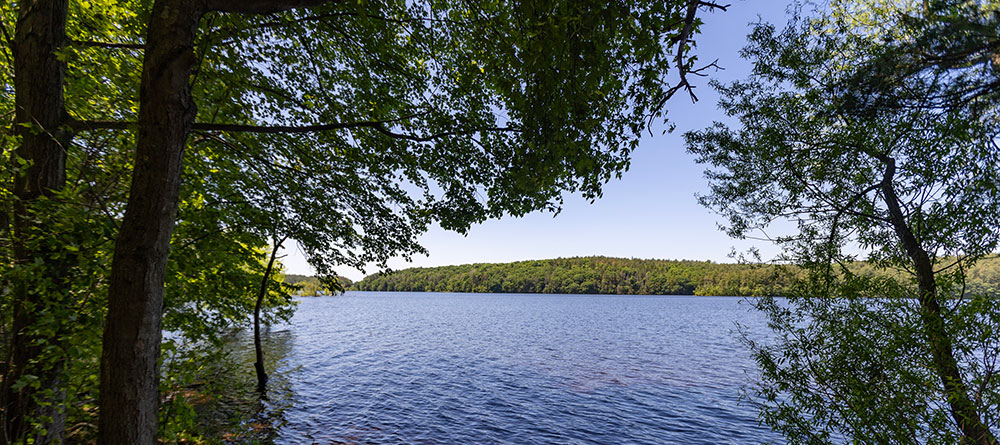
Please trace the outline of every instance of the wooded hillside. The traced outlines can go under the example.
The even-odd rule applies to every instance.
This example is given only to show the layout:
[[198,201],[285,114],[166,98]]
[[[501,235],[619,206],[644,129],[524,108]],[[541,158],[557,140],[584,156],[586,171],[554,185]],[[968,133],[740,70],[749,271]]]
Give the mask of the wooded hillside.
[[[298,287],[297,291],[295,291],[295,295],[306,296],[310,296],[329,295],[333,293],[322,283],[318,277],[312,276],[292,274],[284,274],[284,282]],[[347,278],[338,276],[337,279],[342,287],[346,289],[351,287],[353,284],[351,280]]]
[[[427,268],[411,268],[388,273],[374,274],[354,284],[353,289],[367,291],[410,291],[524,293],[690,295],[725,296],[780,295],[797,271],[791,268],[769,265],[726,264],[706,261],[633,259],[603,257],[599,256],[526,261],[507,263],[485,263]],[[968,292],[1000,295],[1000,260],[990,259],[981,262],[969,273]],[[853,267],[857,273],[874,274],[874,269],[858,264]]]
[[602,257],[578,257],[503,263],[488,263],[428,268],[413,268],[387,273],[374,274],[355,284],[355,289],[377,291],[433,291],[458,292],[537,293],[600,294],[713,295],[747,295],[778,292],[788,283],[776,267],[713,263],[708,261],[689,261],[630,259]]

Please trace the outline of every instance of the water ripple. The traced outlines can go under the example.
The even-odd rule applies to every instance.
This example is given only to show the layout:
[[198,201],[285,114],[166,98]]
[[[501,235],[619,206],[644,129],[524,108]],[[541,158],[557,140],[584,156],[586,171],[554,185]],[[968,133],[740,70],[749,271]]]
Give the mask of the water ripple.
[[763,330],[763,323],[732,298],[676,297],[495,295],[376,293],[350,293],[344,297],[303,299],[291,326],[292,342],[278,372],[289,382],[291,398],[275,443],[510,444],[570,444],[753,443],[780,441],[772,432],[758,425],[753,409],[738,403],[738,390],[754,367],[733,332],[735,321]]

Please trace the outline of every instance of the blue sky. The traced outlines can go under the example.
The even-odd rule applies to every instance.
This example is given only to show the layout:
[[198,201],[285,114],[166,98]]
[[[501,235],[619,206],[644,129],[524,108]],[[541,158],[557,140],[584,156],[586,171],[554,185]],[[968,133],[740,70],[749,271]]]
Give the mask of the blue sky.
[[[668,119],[676,125],[676,131],[662,136],[658,130],[645,138],[633,154],[631,168],[621,179],[606,185],[603,198],[592,204],[576,196],[568,196],[561,214],[537,213],[522,217],[491,220],[471,228],[467,236],[434,228],[419,239],[430,255],[414,257],[411,264],[399,258],[389,262],[393,269],[487,262],[501,262],[562,257],[599,255],[616,257],[732,261],[727,257],[733,249],[743,251],[750,247],[758,247],[766,254],[775,252],[764,243],[730,239],[718,229],[719,217],[697,203],[695,195],[707,190],[707,182],[703,176],[704,167],[695,163],[693,155],[686,153],[681,135],[686,131],[703,128],[726,117],[716,108],[717,97],[706,79],[697,79],[699,102],[693,104],[685,95],[676,95],[668,105]],[[785,24],[787,2],[783,0],[731,0],[729,11],[703,14],[705,25],[697,40],[697,53],[703,62],[717,59],[724,70],[710,74],[721,81],[740,79],[749,73],[749,64],[737,55],[745,43],[750,23],[760,19],[779,25]],[[288,273],[313,274],[298,248],[292,247],[285,250],[284,264]],[[344,267],[337,272],[353,280],[361,279],[366,274]],[[365,271],[368,275],[378,271],[372,267]]]

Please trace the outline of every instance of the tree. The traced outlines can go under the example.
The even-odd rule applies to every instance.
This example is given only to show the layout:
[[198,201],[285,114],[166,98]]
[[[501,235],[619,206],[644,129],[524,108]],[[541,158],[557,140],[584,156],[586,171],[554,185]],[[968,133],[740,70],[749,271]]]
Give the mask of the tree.
[[[65,184],[66,147],[69,133],[64,130],[65,118],[62,87],[65,65],[58,60],[57,52],[64,42],[67,8],[66,1],[34,4],[25,2],[21,4],[13,51],[14,88],[22,93],[15,97],[15,123],[21,142],[12,160],[20,163],[25,172],[13,178],[13,235],[12,240],[13,264],[30,265],[37,258],[46,258],[50,264],[34,279],[24,279],[14,282],[10,358],[4,378],[2,399],[4,410],[2,441],[6,442],[8,434],[21,434],[30,428],[23,413],[28,412],[52,419],[50,426],[39,428],[35,439],[43,442],[56,439],[61,436],[63,415],[59,410],[61,396],[58,390],[48,394],[56,402],[49,406],[39,403],[32,395],[31,387],[15,387],[14,383],[44,354],[47,346],[59,347],[44,341],[59,338],[61,333],[39,334],[37,327],[46,307],[67,304],[64,276],[72,255],[60,255],[64,250],[54,243],[30,242],[45,238],[41,228],[59,218],[37,221],[45,214],[41,209]],[[40,370],[36,376],[40,386],[47,389],[56,388],[63,365],[59,363]]]
[[[98,2],[77,5],[80,18],[99,17],[100,26],[82,27],[72,44],[88,51],[127,51],[106,69],[66,45],[67,2],[22,2],[14,38],[16,103],[47,103],[43,108],[19,106],[18,128],[24,128],[17,157],[31,168],[15,173],[17,184],[43,184],[41,177],[58,180],[39,189],[54,194],[66,167],[45,160],[75,153],[73,147],[56,143],[108,132],[134,131],[136,149],[126,207],[110,219],[120,218],[108,286],[108,312],[102,346],[100,427],[102,443],[150,443],[155,439],[158,359],[168,255],[181,189],[185,157],[219,168],[233,194],[208,197],[224,206],[227,220],[254,223],[254,213],[272,204],[303,225],[297,237],[322,273],[339,263],[357,266],[422,251],[414,239],[431,221],[456,231],[489,217],[558,208],[562,192],[579,192],[592,199],[598,197],[603,183],[621,174],[641,132],[660,114],[665,100],[688,85],[684,74],[696,70],[690,38],[698,28],[697,9],[719,6],[700,1],[594,3],[578,2],[473,3],[395,2],[165,0],[124,5]],[[82,107],[69,109],[58,99],[67,82],[60,74],[70,59],[90,75],[81,80],[102,93]],[[42,307],[29,305],[33,295],[52,296],[53,306],[65,307],[60,290],[32,290],[15,297],[14,323],[32,324]],[[48,239],[51,226],[14,209],[15,244]],[[43,192],[25,192],[14,204],[30,208]],[[56,278],[60,269],[42,251],[42,265]],[[675,83],[666,80],[672,69],[682,76]],[[37,341],[51,340],[51,333],[38,331]],[[141,76],[136,64],[135,51],[142,51]],[[137,108],[114,106],[136,98]],[[25,343],[14,341],[13,351],[27,351]],[[75,268],[77,260],[70,254],[66,267]],[[58,431],[58,421],[45,430]]]
[[[106,307],[107,275],[114,240],[126,196],[133,137],[127,132],[77,128],[74,117],[111,114],[128,120],[135,91],[132,80],[138,78],[141,45],[120,42],[136,30],[141,16],[117,2],[70,2],[63,26],[47,2],[4,3],[1,7],[4,42],[27,40],[16,52],[9,43],[2,46],[2,60],[13,63],[2,65],[1,115],[18,119],[3,136],[3,221],[16,220],[20,228],[15,231],[5,224],[0,238],[5,261],[0,268],[0,331],[3,335],[0,375],[0,443],[57,442],[65,433],[87,436],[93,413],[100,349],[100,332]],[[253,307],[252,293],[245,283],[258,281],[263,266],[254,248],[267,242],[248,233],[236,233],[241,222],[234,212],[217,212],[219,192],[227,186],[203,161],[186,165],[180,225],[172,243],[174,251],[167,272],[170,291],[164,305],[164,326],[175,334],[167,343],[218,342],[220,334],[232,326],[246,326]],[[287,302],[271,293],[264,304],[264,322],[289,316]],[[63,80],[56,98],[43,98],[47,76],[58,74]],[[31,117],[32,110],[60,111],[60,125],[51,124],[43,117]],[[65,101],[65,109],[24,106],[25,101]],[[60,69],[26,74],[21,71],[48,60]],[[51,52],[37,46],[48,38],[58,42]],[[52,175],[63,177],[59,186],[44,186]],[[58,145],[36,143],[59,134]],[[66,35],[46,36],[46,32],[63,27]],[[15,20],[22,35],[14,33]]]
[[263,353],[260,336],[260,310],[267,292],[269,282],[278,250],[284,241],[284,239],[279,240],[275,238],[274,242],[255,303],[254,312],[253,328],[255,355],[255,361],[254,365],[257,378],[257,390],[263,397],[266,393],[266,386],[268,379],[264,365]]
[[[1000,175],[997,116],[998,43],[996,5],[988,1],[884,2],[834,2],[830,11],[794,19],[782,33],[765,24],[756,25],[744,54],[755,63],[751,78],[720,87],[722,109],[740,121],[736,130],[719,123],[710,129],[686,134],[689,150],[710,166],[711,192],[700,200],[729,219],[728,232],[738,238],[787,218],[797,229],[773,239],[785,248],[784,259],[804,265],[811,275],[792,290],[787,305],[766,297],[757,301],[779,337],[774,345],[749,340],[761,367],[761,379],[750,395],[761,407],[763,419],[795,442],[828,441],[840,434],[862,442],[942,442],[995,443],[1000,393],[995,358],[1000,349],[993,336],[1000,319],[995,297],[969,293],[964,285],[968,267],[997,249],[1000,232],[1000,190],[994,178]],[[862,251],[873,266],[907,270],[908,280],[856,275],[845,265]]]

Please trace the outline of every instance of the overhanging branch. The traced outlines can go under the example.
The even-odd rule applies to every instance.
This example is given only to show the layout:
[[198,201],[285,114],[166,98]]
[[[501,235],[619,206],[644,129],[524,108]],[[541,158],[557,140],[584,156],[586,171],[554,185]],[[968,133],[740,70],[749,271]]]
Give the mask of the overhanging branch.
[[[485,132],[520,132],[519,128],[505,127],[494,127],[448,130],[427,135],[418,135],[394,132],[387,125],[407,118],[405,117],[391,120],[348,122],[295,126],[274,125],[270,126],[235,124],[197,123],[192,124],[192,130],[216,132],[238,132],[264,134],[298,134],[322,132],[346,129],[369,128],[389,137],[417,142],[427,142],[448,137],[468,135]],[[138,124],[134,122],[122,121],[87,120],[85,121],[75,120],[70,123],[70,128],[76,131],[85,131],[101,129],[122,130],[135,129]]]
[[687,91],[692,102],[697,102],[698,98],[694,93],[694,86],[690,84],[687,75],[692,74],[705,77],[704,71],[712,68],[721,69],[717,64],[717,60],[705,66],[694,69],[684,62],[686,48],[691,41],[691,37],[694,30],[697,11],[701,6],[711,10],[717,9],[726,12],[730,4],[724,5],[708,1],[698,0],[689,0],[685,16],[682,20],[683,25],[679,34],[667,42],[667,46],[676,45],[675,63],[678,71],[679,79],[677,83],[665,91],[652,112],[648,115],[647,128],[651,127],[652,121],[656,114],[656,110],[662,109],[669,100],[679,91],[683,89]]
[[81,47],[90,47],[116,49],[138,49],[140,50],[145,48],[144,44],[127,43],[109,42],[87,41],[75,40],[71,42],[72,46]]
[[233,13],[256,14],[269,14],[293,9],[314,7],[328,3],[334,3],[338,0],[211,0],[207,2],[208,10]]

